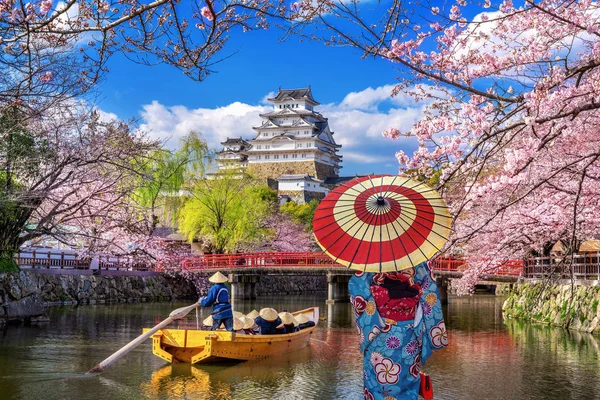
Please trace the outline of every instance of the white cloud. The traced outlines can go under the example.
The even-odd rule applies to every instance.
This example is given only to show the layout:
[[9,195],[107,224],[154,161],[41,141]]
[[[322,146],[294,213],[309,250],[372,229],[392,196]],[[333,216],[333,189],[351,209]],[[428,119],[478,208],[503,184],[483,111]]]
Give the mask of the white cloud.
[[96,107],[94,109],[98,114],[101,121],[108,122],[119,119],[117,115],[117,114],[110,112],[103,111],[103,110]]
[[211,147],[216,148],[220,147],[220,142],[226,140],[227,137],[252,137],[254,133],[252,127],[260,123],[259,113],[266,112],[270,108],[263,106],[254,106],[238,102],[232,103],[226,106],[213,109],[204,108],[190,109],[182,105],[166,106],[154,100],[151,104],[144,105],[141,114],[143,122],[140,127],[144,131],[148,132],[150,137],[165,140],[168,147],[173,148],[177,147],[178,140],[192,131],[200,132]]
[[[362,91],[349,93],[340,103],[323,104],[316,110],[327,117],[336,142],[342,146],[340,153],[344,158],[347,173],[353,173],[359,169],[359,164],[379,164],[386,167],[390,173],[396,173],[395,152],[401,149],[411,153],[417,145],[404,137],[393,142],[383,137],[381,132],[390,127],[395,127],[406,133],[422,115],[424,103],[415,103],[405,93],[396,98],[389,99],[394,85],[386,85],[375,88],[368,88]],[[191,109],[182,105],[166,106],[157,101],[144,105],[141,113],[142,123],[141,128],[154,138],[164,140],[169,148],[176,148],[179,138],[193,130],[201,133],[211,147],[220,148],[219,143],[229,137],[254,138],[255,132],[251,129],[262,121],[258,115],[272,109],[264,103],[268,97],[272,97],[275,93],[269,93],[261,100],[261,104],[254,105],[237,102],[221,107],[212,109],[206,108]]]
[[366,154],[358,152],[349,151],[345,151],[343,154],[345,160],[353,161],[362,164],[369,164],[378,163],[389,162],[391,158],[390,157],[382,156],[375,154]]
[[270,104],[268,100],[270,98],[274,98],[277,94],[276,92],[272,91],[268,93],[260,100],[260,104],[268,105]]
[[383,103],[389,103],[395,106],[401,107],[406,106],[413,105],[414,103],[413,99],[403,92],[399,93],[395,96],[392,97],[392,93],[395,85],[386,85],[374,88],[369,87],[361,91],[348,93],[339,105],[339,108],[344,109],[356,109],[374,111]]

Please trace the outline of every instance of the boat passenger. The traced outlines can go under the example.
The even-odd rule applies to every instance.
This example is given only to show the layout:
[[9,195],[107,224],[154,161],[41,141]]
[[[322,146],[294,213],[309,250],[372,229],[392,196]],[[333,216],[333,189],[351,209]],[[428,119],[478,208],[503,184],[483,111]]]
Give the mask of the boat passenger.
[[258,332],[258,327],[255,322],[254,319],[247,317],[249,316],[244,316],[242,319],[244,323],[243,330],[237,333],[240,333],[252,335],[254,335]]
[[237,334],[243,334],[244,332],[243,330],[244,326],[244,322],[242,319],[234,317],[233,320],[233,331]]
[[274,334],[278,334],[277,327],[282,324],[282,322],[277,313],[277,311],[271,308],[264,308],[260,310],[259,315],[255,320],[255,321],[259,328],[259,333],[263,335]]
[[238,311],[232,311],[234,319],[235,318],[237,318],[242,319],[244,316],[244,314]]
[[257,310],[253,310],[246,315],[246,316],[254,320],[255,319],[259,316],[259,314]]
[[315,326],[315,322],[311,321],[307,316],[303,314],[300,314],[295,317],[297,322],[298,322],[298,326],[299,330],[305,329],[306,328]]
[[284,332],[282,333],[291,333],[295,332],[299,330],[297,327],[298,323],[292,314],[286,311],[286,312],[279,313],[279,317],[281,318]]
[[213,319],[212,316],[209,316],[203,320],[202,323],[202,330],[212,330],[213,323]]
[[221,272],[217,272],[208,279],[210,283],[215,283],[210,289],[207,296],[200,298],[198,301],[202,307],[206,307],[213,306],[213,311],[211,315],[213,320],[212,330],[218,330],[223,324],[226,330],[232,332],[233,330],[233,316],[230,301],[229,290],[224,283],[229,281]]

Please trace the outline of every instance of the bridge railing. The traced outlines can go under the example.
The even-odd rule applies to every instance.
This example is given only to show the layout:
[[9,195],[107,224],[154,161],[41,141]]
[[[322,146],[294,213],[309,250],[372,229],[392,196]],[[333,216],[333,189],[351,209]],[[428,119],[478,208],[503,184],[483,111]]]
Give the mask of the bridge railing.
[[[460,257],[454,257],[440,256],[432,260],[434,270],[452,272],[462,272],[470,267],[468,260]],[[505,260],[494,264],[487,269],[487,274],[494,275],[506,275],[519,276],[523,274],[524,266],[523,260],[513,259],[511,260]]]
[[347,268],[335,262],[325,254],[318,252],[292,253],[274,252],[265,252],[263,253],[225,254],[209,254],[198,257],[186,257],[181,262],[181,268],[185,270],[201,270],[220,269],[243,268],[269,268],[302,267],[325,267],[330,268],[334,267]]
[[600,253],[594,253],[592,254],[584,254],[571,256],[567,256],[563,258],[553,257],[536,257],[525,260],[525,276],[532,278],[540,278],[553,277],[559,279],[570,279],[572,271],[574,279],[591,280],[600,280]]
[[24,250],[15,254],[14,261],[21,268],[33,268],[56,269],[89,269],[90,263],[90,259],[81,259],[76,256],[78,255],[71,252],[57,251],[38,251],[34,250]]

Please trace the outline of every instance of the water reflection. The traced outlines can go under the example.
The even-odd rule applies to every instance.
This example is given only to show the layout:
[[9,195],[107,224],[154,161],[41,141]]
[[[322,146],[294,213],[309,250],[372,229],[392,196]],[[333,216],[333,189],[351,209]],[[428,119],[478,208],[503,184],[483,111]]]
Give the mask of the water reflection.
[[[316,330],[310,346],[288,355],[255,362],[198,366],[180,365],[167,366],[151,353],[150,344],[141,346],[100,376],[86,377],[82,373],[139,334],[142,327],[154,324],[183,303],[134,304],[51,309],[51,324],[39,327],[9,326],[0,333],[0,399],[95,399],[99,398],[122,399],[360,399],[362,382],[361,363],[351,309],[348,304],[326,305],[323,297],[266,297],[254,302],[238,302],[235,307],[244,313],[267,305],[292,311],[316,305],[321,307],[320,329]],[[448,348],[435,353],[424,369],[432,375],[436,397],[440,399],[527,399],[600,398],[595,389],[600,387],[599,367],[600,339],[591,335],[503,320],[501,312],[502,298],[490,296],[476,296],[468,298],[452,298],[445,312],[451,343]],[[179,327],[196,325],[194,315]]]

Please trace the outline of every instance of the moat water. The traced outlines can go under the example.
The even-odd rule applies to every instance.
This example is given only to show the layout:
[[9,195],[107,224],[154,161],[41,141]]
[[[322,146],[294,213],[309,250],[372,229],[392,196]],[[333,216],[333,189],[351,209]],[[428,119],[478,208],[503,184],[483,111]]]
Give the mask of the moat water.
[[[151,327],[167,316],[169,312],[185,303],[128,304],[51,308],[49,314],[51,322],[40,326],[8,326],[0,330],[0,399],[236,399],[362,399],[362,364],[358,349],[358,341],[349,304],[326,306],[324,297],[297,296],[265,298],[252,302],[237,302],[236,309],[245,312],[264,306],[293,310],[317,305],[326,319],[321,322],[309,346],[293,354],[261,361],[207,366],[167,365],[152,354],[150,342],[143,344],[101,375],[85,376],[87,370],[138,335],[143,327]],[[600,399],[600,337],[502,319],[501,310],[503,298],[483,295],[463,298],[451,298],[446,314],[451,344],[448,348],[434,353],[423,369],[433,377],[435,399]],[[195,324],[195,317],[191,314],[189,322]]]

